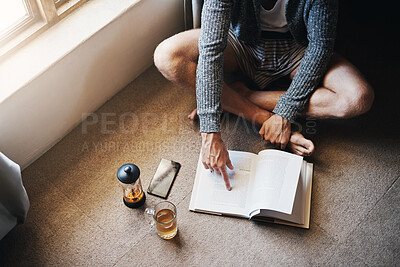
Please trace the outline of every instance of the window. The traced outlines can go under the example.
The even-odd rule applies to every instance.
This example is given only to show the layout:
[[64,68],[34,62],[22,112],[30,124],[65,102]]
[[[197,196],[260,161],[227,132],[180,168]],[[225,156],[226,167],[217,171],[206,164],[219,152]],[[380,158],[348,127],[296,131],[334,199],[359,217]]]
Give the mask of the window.
[[5,2],[4,1],[0,3],[0,34],[3,35],[7,33],[8,29],[13,29],[16,25],[20,24],[24,24],[33,18],[33,15],[30,7],[29,2],[21,1],[10,1],[9,6],[5,6]]
[[54,1],[56,8],[60,8],[62,5],[67,4],[65,3],[70,1],[67,0],[54,0]]
[[14,48],[26,42],[43,31],[56,23],[72,11],[76,7],[87,0],[0,0],[0,57],[10,51]]
[[9,34],[10,36],[13,32],[17,32],[21,28],[28,24],[34,19],[34,15],[29,1],[25,0],[11,0],[5,1],[3,0],[0,4],[0,33],[1,39],[5,39]]

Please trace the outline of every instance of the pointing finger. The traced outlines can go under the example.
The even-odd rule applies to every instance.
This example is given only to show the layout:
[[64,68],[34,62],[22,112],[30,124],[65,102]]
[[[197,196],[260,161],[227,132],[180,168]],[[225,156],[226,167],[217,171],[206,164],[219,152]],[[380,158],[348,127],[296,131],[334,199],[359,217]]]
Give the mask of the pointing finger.
[[224,168],[223,166],[220,170],[226,186],[226,188],[229,192],[232,189],[230,185],[229,178],[229,177],[227,173],[225,165]]

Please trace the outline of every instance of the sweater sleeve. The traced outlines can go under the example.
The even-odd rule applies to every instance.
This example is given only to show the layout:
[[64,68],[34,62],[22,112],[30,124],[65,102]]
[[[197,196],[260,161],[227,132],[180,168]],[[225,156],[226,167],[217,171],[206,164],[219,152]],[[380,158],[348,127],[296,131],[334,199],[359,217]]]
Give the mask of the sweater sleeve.
[[197,109],[200,122],[200,132],[220,132],[220,116],[222,111],[221,104],[221,99],[223,83],[223,53],[227,44],[227,38],[230,21],[231,7],[232,5],[230,0],[206,0],[203,7],[202,16],[201,34],[199,40],[199,56],[196,77],[196,87]]
[[303,110],[308,100],[319,84],[321,79],[325,73],[333,50],[336,33],[336,28],[338,9],[337,0],[315,0],[308,14],[305,18],[307,33],[308,45],[298,70],[291,83],[286,93],[281,96],[278,101],[273,112],[292,122],[296,119],[297,114]]

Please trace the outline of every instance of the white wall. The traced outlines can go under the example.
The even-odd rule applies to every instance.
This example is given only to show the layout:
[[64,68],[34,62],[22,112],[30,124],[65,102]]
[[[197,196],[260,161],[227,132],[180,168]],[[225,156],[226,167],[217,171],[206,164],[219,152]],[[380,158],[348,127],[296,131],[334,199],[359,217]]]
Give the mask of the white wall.
[[183,0],[142,0],[137,4],[76,48],[47,70],[5,100],[0,105],[0,151],[25,168],[55,144],[81,121],[83,113],[93,112],[106,101],[151,65],[153,52],[157,44],[167,37],[183,30]]

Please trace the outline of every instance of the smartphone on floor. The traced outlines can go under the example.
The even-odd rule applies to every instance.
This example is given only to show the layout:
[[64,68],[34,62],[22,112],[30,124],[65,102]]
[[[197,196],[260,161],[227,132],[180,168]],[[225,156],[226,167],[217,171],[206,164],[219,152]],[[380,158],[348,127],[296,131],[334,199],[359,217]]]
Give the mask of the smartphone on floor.
[[161,161],[150,183],[148,188],[147,193],[153,195],[160,197],[164,199],[167,199],[174,181],[180,169],[181,165],[180,163],[170,160],[165,159],[161,159]]

